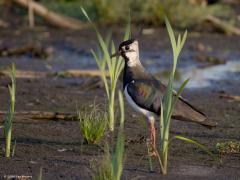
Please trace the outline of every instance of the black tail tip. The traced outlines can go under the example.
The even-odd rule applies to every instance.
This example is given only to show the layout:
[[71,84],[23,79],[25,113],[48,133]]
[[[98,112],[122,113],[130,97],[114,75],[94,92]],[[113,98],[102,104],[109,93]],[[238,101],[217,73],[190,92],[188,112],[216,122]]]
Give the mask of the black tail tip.
[[211,129],[217,126],[218,124],[218,123],[207,119],[201,123],[202,125],[210,129]]

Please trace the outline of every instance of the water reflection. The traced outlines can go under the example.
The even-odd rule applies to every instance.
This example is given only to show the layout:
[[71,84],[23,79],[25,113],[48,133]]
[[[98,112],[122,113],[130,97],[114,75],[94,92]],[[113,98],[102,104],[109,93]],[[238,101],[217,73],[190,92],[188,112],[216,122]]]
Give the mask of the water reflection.
[[[202,68],[201,68],[194,66],[189,67],[185,68],[180,68],[177,70],[175,79],[176,81],[175,85],[178,87],[180,86],[182,82],[188,78],[190,78],[190,80],[186,88],[199,88],[211,86],[213,80],[214,81],[218,81],[224,79],[229,79],[236,78],[240,79],[240,61],[230,61],[225,64],[218,65]],[[170,73],[166,71],[162,71],[162,72],[156,74],[156,76],[166,82],[169,74]]]

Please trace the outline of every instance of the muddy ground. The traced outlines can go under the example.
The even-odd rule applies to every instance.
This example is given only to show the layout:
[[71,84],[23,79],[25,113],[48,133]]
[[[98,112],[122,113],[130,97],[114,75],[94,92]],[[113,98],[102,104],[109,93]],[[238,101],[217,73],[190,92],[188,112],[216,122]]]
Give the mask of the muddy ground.
[[[219,155],[215,148],[217,143],[232,140],[240,141],[240,101],[221,94],[240,96],[240,90],[239,71],[229,71],[227,76],[218,80],[209,80],[208,86],[189,88],[184,91],[183,96],[200,109],[219,125],[215,128],[210,130],[197,124],[176,121],[172,121],[171,135],[181,135],[192,138],[208,146],[215,154],[221,158],[222,163],[213,159],[193,145],[176,140],[172,142],[170,149],[169,166],[168,176],[160,176],[156,160],[154,164],[154,172],[149,172],[149,167],[145,140],[148,135],[139,115],[132,110],[126,103],[126,118],[125,122],[126,142],[126,150],[123,175],[123,179],[225,179],[240,179],[240,154]],[[4,158],[4,138],[0,139],[1,145],[0,158],[0,178],[15,176],[28,176],[33,179],[37,178],[41,166],[43,169],[43,179],[91,179],[92,175],[91,163],[94,159],[99,160],[103,152],[103,141],[98,145],[88,145],[83,142],[83,138],[80,132],[78,121],[48,120],[35,120],[18,115],[14,119],[13,139],[16,139],[16,148],[14,157],[10,159]],[[0,45],[10,47],[19,46],[31,42],[40,42],[43,46],[54,48],[54,53],[48,60],[32,57],[28,54],[20,56],[0,57],[0,69],[6,69],[12,62],[16,62],[17,70],[28,70],[46,72],[53,72],[70,69],[95,69],[96,65],[90,53],[90,48],[96,48],[96,38],[94,32],[90,30],[83,30],[78,32],[62,31],[54,29],[39,28],[33,32],[25,29],[17,30],[0,30]],[[76,103],[81,109],[85,106],[90,108],[94,101],[103,104],[107,101],[103,86],[98,86],[90,88],[86,86],[91,79],[81,77],[75,78],[54,76],[42,78],[17,78],[16,111],[46,111],[72,113],[76,113]],[[196,33],[189,33],[189,37],[179,64],[179,68],[194,67],[200,68],[219,65],[193,60],[196,55],[214,56],[227,62],[232,61],[239,62],[240,56],[240,37],[218,34]],[[170,57],[171,50],[166,32],[157,28],[153,33],[140,36],[139,41],[142,59],[149,59],[143,62],[149,71],[156,73],[169,69],[171,64]],[[5,76],[0,76],[0,110],[6,112],[8,104],[8,90],[7,86],[11,79]],[[113,34],[115,39],[120,42],[121,32],[117,31]],[[207,48],[201,49],[202,45]]]

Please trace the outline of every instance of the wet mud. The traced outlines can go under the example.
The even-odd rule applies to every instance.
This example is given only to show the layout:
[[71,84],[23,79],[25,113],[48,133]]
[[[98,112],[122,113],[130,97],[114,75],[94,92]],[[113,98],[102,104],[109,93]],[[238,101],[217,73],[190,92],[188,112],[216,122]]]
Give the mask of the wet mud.
[[[200,109],[211,119],[218,122],[218,126],[210,130],[197,124],[172,120],[171,136],[180,135],[194,139],[207,146],[222,162],[214,160],[204,152],[191,144],[177,140],[173,140],[170,146],[169,167],[168,175],[162,176],[159,172],[157,160],[154,161],[154,171],[150,173],[145,140],[149,134],[144,119],[138,114],[126,103],[125,134],[126,132],[124,169],[122,179],[239,179],[240,175],[240,153],[221,155],[216,151],[216,143],[233,140],[240,141],[240,104],[238,98],[228,98],[240,96],[240,38],[235,36],[225,36],[221,34],[193,33],[189,35],[178,65],[178,77],[176,77],[176,86],[186,78],[191,77],[189,86],[184,91],[183,96]],[[33,179],[37,178],[42,167],[43,179],[91,179],[93,172],[91,168],[91,162],[100,160],[103,154],[104,140],[97,145],[89,145],[85,143],[81,134],[78,121],[49,120],[43,119],[36,120],[16,115],[13,126],[13,139],[17,141],[14,157],[10,159],[4,158],[4,140],[1,136],[0,167],[0,179],[10,176],[29,176]],[[76,32],[66,31],[61,31],[54,29],[39,29],[34,31],[24,30],[0,32],[0,46],[13,46],[26,44],[30,42],[37,42],[54,50],[52,56],[47,59],[36,58],[28,54],[8,57],[0,57],[0,70],[6,70],[12,62],[16,63],[17,70],[43,72],[58,72],[71,69],[97,69],[96,65],[89,48],[97,49],[96,36],[92,30],[84,30]],[[106,95],[102,85],[87,87],[92,77],[68,77],[54,76],[47,77],[17,78],[16,111],[45,111],[71,113],[76,113],[76,105],[80,108],[86,107],[90,108],[94,102],[102,104],[102,108],[106,103]],[[147,70],[155,74],[157,78],[166,81],[166,77],[171,67],[171,51],[166,32],[161,29],[156,29],[152,34],[139,36],[140,54],[143,64]],[[9,98],[7,85],[10,81],[9,77],[0,75],[0,111],[7,111]],[[220,63],[205,61],[199,61],[194,57],[203,55],[221,59]],[[122,32],[116,31],[113,35],[116,42],[120,42]],[[2,124],[4,116],[1,115],[0,120]],[[118,87],[121,88],[121,80]]]

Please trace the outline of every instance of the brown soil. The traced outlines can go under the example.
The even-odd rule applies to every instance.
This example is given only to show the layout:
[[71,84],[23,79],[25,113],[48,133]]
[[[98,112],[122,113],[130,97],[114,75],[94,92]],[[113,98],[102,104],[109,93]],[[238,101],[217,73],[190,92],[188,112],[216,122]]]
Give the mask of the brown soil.
[[[98,145],[88,145],[84,143],[79,128],[79,121],[64,121],[34,120],[17,116],[14,120],[13,139],[16,139],[16,148],[14,158],[6,159],[3,152],[4,138],[0,139],[1,145],[0,158],[0,179],[10,175],[19,176],[30,176],[35,180],[42,166],[43,170],[43,179],[91,179],[93,173],[90,164],[94,159],[99,160],[103,153],[103,141]],[[205,153],[191,144],[177,140],[173,141],[170,146],[169,169],[167,176],[162,176],[159,172],[157,161],[154,162],[154,172],[149,172],[149,167],[145,140],[148,134],[139,116],[126,103],[126,118],[125,122],[126,146],[123,179],[174,179],[240,179],[240,154],[232,154],[219,156],[223,162],[215,161]],[[198,107],[213,120],[218,122],[218,126],[211,130],[196,124],[176,121],[172,121],[171,135],[182,135],[197,140],[206,145],[218,156],[219,155],[215,149],[216,143],[231,140],[240,141],[240,105],[238,101],[230,101],[218,95],[223,91],[239,96],[240,81],[230,79],[226,79],[219,82],[213,82],[213,87],[198,89],[187,89],[182,95]],[[83,85],[90,78],[72,78],[46,77],[48,78],[24,79],[17,79],[16,111],[30,111],[34,110],[72,113],[76,112],[76,103],[81,108],[93,104],[94,100],[103,104],[107,101],[103,87],[85,90]],[[2,31],[0,41],[1,45],[20,45],[32,41],[39,41],[45,45],[54,47],[55,54],[60,54],[63,49],[80,56],[84,54],[90,58],[89,48],[96,47],[95,36],[92,31],[86,30],[79,32],[70,32],[42,29],[35,32],[23,31]],[[193,45],[200,42],[211,46],[214,51],[210,52],[219,56],[239,58],[240,38],[215,34],[205,34],[201,35],[191,34],[185,49],[189,49]],[[48,71],[50,66],[59,70],[66,69],[63,62],[35,59],[28,56],[20,57],[6,57],[0,58],[1,69],[5,69],[12,62],[16,62],[17,68],[21,70]],[[170,52],[168,41],[163,30],[156,30],[155,34],[142,36],[140,39],[141,49],[145,51],[162,51]],[[8,90],[7,85],[10,81],[8,77],[0,77],[0,97],[1,105],[0,110],[6,110],[8,103]],[[96,67],[89,65],[90,69]],[[118,32],[115,37],[120,37]],[[194,50],[186,50],[189,52]]]

